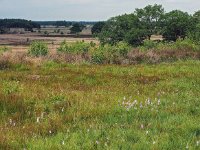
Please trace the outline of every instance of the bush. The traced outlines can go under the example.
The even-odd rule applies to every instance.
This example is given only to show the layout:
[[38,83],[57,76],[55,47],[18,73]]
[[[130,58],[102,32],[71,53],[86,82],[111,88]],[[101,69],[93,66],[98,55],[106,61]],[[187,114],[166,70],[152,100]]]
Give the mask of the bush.
[[196,44],[191,40],[190,39],[186,39],[182,40],[183,39],[179,39],[173,44],[173,48],[175,49],[182,50],[192,50],[197,51],[195,50],[200,50],[200,46]]
[[138,48],[143,51],[144,51],[152,49],[156,49],[158,44],[157,43],[157,42],[150,40],[144,40],[143,43],[143,45]]
[[4,53],[5,52],[10,50],[11,49],[5,46],[2,47],[0,47],[0,54]]
[[11,64],[9,61],[10,60],[5,59],[1,59],[0,57],[0,70],[3,70],[11,68],[12,65]]
[[21,89],[18,81],[6,82],[7,81],[3,82],[3,90],[4,94],[9,95],[9,94],[13,94],[19,92]]
[[102,48],[98,48],[100,49],[96,49],[96,51],[94,51],[93,55],[92,53],[92,57],[91,60],[92,58],[92,63],[97,64],[103,64],[106,59],[105,54],[105,53]]
[[43,43],[45,42],[37,41],[33,41],[35,42],[32,42],[30,46],[29,51],[28,53],[33,56],[39,57],[40,56],[46,56],[48,53],[49,52],[47,44]]
[[123,42],[120,42],[115,45],[113,45],[107,44],[102,46],[102,45],[95,49],[95,50],[92,54],[92,62],[94,63],[101,64],[105,62],[106,61],[108,63],[120,63],[120,60],[125,58],[126,56],[127,58],[127,53],[129,52],[131,48],[127,43]]
[[86,43],[83,41],[80,42],[78,41],[74,43],[68,43],[65,41],[64,41],[59,45],[61,46],[57,49],[59,52],[63,52],[76,54],[80,54],[88,52],[91,46],[89,43]]

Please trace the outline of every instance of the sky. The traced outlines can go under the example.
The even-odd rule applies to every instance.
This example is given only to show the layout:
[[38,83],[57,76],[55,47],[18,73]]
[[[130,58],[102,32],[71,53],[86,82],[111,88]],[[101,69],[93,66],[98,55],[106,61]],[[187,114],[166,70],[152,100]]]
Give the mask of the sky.
[[37,21],[45,21],[50,20],[54,21],[57,20],[80,21],[101,21],[109,19],[111,17],[119,15],[126,13],[130,13],[134,12],[135,8],[142,8],[150,4],[162,4],[166,12],[171,10],[178,9],[184,11],[186,11],[191,14],[200,9],[200,0],[0,0],[0,18],[20,18]]

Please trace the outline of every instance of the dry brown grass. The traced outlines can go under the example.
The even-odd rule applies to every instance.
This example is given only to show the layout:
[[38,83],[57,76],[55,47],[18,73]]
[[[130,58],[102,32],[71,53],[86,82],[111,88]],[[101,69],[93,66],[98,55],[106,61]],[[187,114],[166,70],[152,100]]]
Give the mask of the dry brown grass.
[[[25,64],[37,66],[41,66],[44,62],[51,61],[57,62],[60,63],[70,63],[81,64],[85,62],[91,63],[92,62],[91,57],[93,56],[89,53],[76,54],[68,53],[62,53],[55,51],[57,50],[52,50],[47,56],[37,57],[33,57],[29,55],[26,51],[9,51],[5,52],[0,55],[0,70],[8,69],[9,68],[14,64]],[[176,50],[166,49],[158,51],[159,50],[154,50],[154,49],[146,51],[142,51],[138,49],[132,49],[125,57],[121,56],[117,56],[114,60],[110,61],[108,57],[106,61],[105,59],[105,64],[118,64],[125,65],[129,64],[148,63],[149,63],[172,62],[177,60],[194,59],[199,60],[200,58],[200,51],[186,50]]]

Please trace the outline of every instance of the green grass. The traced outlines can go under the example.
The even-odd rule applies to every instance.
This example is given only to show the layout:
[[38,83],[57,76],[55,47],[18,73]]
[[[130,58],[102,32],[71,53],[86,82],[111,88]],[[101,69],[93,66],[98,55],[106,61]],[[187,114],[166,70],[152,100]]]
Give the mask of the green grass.
[[41,150],[48,149],[52,150],[61,149],[83,149],[87,150],[100,149],[120,149],[124,150],[135,149],[151,149],[155,150],[166,149],[172,150],[183,149],[189,149],[193,150],[200,149],[200,117],[200,61],[180,61],[173,63],[165,63],[154,65],[149,65],[145,64],[125,66],[109,65],[85,65],[59,64],[51,62],[46,63],[39,67],[29,66],[23,65],[23,69],[17,65],[9,69],[0,71],[0,149],[26,149]]

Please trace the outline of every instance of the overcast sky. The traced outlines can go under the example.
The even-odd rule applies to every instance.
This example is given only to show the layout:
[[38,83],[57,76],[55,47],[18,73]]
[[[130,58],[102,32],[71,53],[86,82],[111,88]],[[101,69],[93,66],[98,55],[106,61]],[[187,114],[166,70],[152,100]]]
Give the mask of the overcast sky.
[[142,8],[150,4],[162,4],[166,11],[169,11],[174,9],[178,9],[192,13],[200,9],[200,0],[0,0],[0,18],[21,18],[33,20],[69,20],[78,21],[82,20],[91,21],[106,20],[113,16],[121,14],[134,12],[135,8]]

